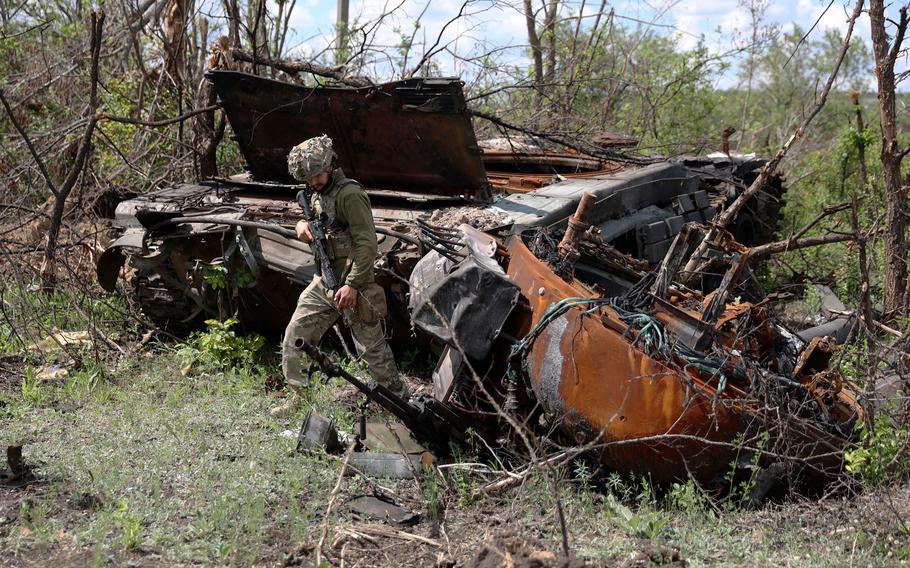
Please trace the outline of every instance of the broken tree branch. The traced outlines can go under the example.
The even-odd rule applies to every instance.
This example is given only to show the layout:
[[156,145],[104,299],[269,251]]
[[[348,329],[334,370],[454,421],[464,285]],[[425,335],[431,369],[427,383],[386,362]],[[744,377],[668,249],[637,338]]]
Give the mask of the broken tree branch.
[[854,241],[854,235],[851,233],[834,233],[825,235],[801,238],[788,239],[765,244],[752,248],[750,255],[752,259],[765,257],[773,254],[827,244],[850,241]]
[[804,235],[822,220],[827,217],[833,214],[850,208],[852,203],[842,203],[842,204],[825,207],[816,217],[788,239],[793,240],[800,239]]
[[792,147],[804,134],[811,122],[826,104],[827,98],[850,46],[850,41],[856,21],[862,13],[864,0],[858,0],[850,18],[839,55],[821,93],[803,121],[779,149],[772,159],[766,163],[750,186],[729,206],[717,216],[711,229],[689,259],[680,276],[684,281],[695,274],[699,261],[708,249],[711,242],[716,240],[721,233],[722,228],[727,226],[750,199],[770,182],[777,169]]
[[347,448],[336,483],[330,495],[325,514],[321,534],[316,549],[316,566],[320,566],[322,557],[323,549],[328,533],[332,510],[341,488],[342,482],[351,457],[357,443],[355,439]]
[[149,127],[160,127],[185,121],[197,115],[219,109],[219,105],[216,104],[193,110],[176,117],[154,121],[145,121],[128,117],[117,116],[104,113],[97,114],[96,121],[104,120]]
[[315,75],[329,78],[350,86],[357,87],[371,86],[373,83],[364,77],[346,77],[344,73],[345,67],[341,66],[330,67],[302,60],[293,60],[265,57],[251,54],[243,50],[235,48],[231,50],[233,57],[238,60],[250,63],[269,66],[289,74],[309,73]]
[[482,111],[468,108],[468,110],[472,116],[483,119],[503,128],[516,131],[543,139],[551,141],[589,156],[609,158],[619,161],[623,161],[631,163],[642,164],[647,163],[647,160],[641,159],[615,152],[596,150],[590,148],[586,148],[567,140],[563,137],[550,134],[530,129],[506,122],[500,118]]

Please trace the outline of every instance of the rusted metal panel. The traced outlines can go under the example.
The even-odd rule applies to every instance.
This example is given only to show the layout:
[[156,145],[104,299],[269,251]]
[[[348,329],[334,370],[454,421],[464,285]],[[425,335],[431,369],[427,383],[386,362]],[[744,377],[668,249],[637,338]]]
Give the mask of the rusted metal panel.
[[461,81],[457,79],[411,79],[364,88],[320,87],[311,88],[233,71],[213,71],[209,74],[236,135],[236,139],[253,175],[261,179],[290,182],[287,166],[287,155],[292,147],[310,137],[326,134],[332,138],[339,162],[346,174],[370,188],[411,193],[467,196],[481,200],[489,196],[487,180],[479,149],[465,103]]
[[[737,438],[768,432],[770,453],[787,453],[818,475],[835,471],[841,466],[840,452],[845,441],[795,413],[791,416],[758,399],[749,382],[765,378],[759,373],[744,377],[705,372],[665,354],[652,355],[638,334],[608,302],[572,306],[553,319],[535,337],[527,350],[527,369],[531,387],[545,411],[565,435],[579,443],[603,443],[602,461],[617,470],[650,476],[655,481],[679,480],[691,475],[702,481],[710,481],[728,470],[738,451]],[[687,327],[702,337],[710,326],[731,366],[745,355],[732,349],[753,349],[756,359],[773,348],[770,324],[748,304],[728,306],[715,325],[700,320],[703,298],[676,294],[653,305],[651,316],[676,337],[684,335]],[[531,314],[521,325],[525,334],[544,317],[555,303],[568,299],[591,300],[598,295],[579,281],[564,282],[547,264],[536,258],[517,235],[508,241],[508,273],[530,304]],[[816,399],[842,424],[863,416],[851,387],[810,365],[801,365],[814,373],[804,381]],[[757,322],[757,343],[750,344],[734,333],[739,322]],[[827,364],[823,357],[810,355],[803,358]],[[685,310],[673,301],[691,306]]]
[[[603,461],[616,469],[650,475],[656,481],[678,479],[687,466],[700,473],[712,474],[730,462],[728,452],[715,452],[710,457],[687,464],[682,456],[696,454],[692,441],[672,440],[635,443],[635,439],[680,434],[710,439],[730,436],[730,431],[741,430],[736,417],[722,406],[713,413],[708,400],[688,400],[684,382],[671,370],[632,347],[618,330],[603,325],[598,314],[585,315],[586,307],[572,308],[545,328],[530,349],[528,357],[529,374],[535,394],[548,412],[562,418],[561,429],[578,443],[614,442],[603,451]],[[509,241],[509,275],[520,287],[531,305],[534,321],[538,320],[554,302],[573,297],[597,297],[579,283],[570,284],[555,276],[548,266],[537,259],[517,237]]]

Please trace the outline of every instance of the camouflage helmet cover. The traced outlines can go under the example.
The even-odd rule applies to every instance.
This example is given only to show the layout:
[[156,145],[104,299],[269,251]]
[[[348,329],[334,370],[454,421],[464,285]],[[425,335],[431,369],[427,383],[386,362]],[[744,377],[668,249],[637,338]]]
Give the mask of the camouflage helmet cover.
[[332,161],[335,156],[331,138],[325,135],[308,139],[292,148],[288,156],[288,171],[296,180],[304,182],[331,168]]

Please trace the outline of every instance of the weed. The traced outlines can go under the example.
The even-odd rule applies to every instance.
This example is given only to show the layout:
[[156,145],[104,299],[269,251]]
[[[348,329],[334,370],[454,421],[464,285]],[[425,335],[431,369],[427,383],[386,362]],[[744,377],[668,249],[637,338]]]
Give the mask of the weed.
[[21,385],[21,390],[22,398],[25,403],[33,406],[37,406],[43,403],[46,399],[46,394],[42,386],[41,382],[37,377],[37,372],[35,368],[31,366],[26,366]]
[[616,499],[612,494],[607,494],[605,501],[606,509],[608,517],[615,526],[630,535],[639,538],[655,539],[659,537],[664,527],[669,522],[669,517],[660,512],[641,509],[636,513]]
[[121,543],[125,549],[130,550],[137,548],[141,542],[142,538],[142,523],[140,518],[135,515],[130,511],[128,502],[123,498],[118,503],[114,516],[115,520],[121,531]]
[[430,465],[423,465],[424,482],[422,486],[423,496],[427,503],[428,516],[434,524],[438,523],[440,519],[440,499],[439,482],[435,468]]
[[[728,482],[729,488],[727,498],[723,505],[729,511],[740,509],[748,505],[752,490],[755,486],[758,474],[761,469],[759,465],[763,450],[767,445],[770,439],[770,433],[766,431],[759,434],[754,445],[756,449],[754,453],[750,450],[744,453],[745,441],[744,436],[740,433],[735,437],[733,442],[737,447],[737,454],[730,464],[730,468],[724,478]],[[744,479],[742,475],[743,471],[748,471],[748,475]]]
[[664,498],[664,505],[666,509],[680,512],[688,514],[702,514],[711,509],[707,499],[699,490],[694,481],[690,479],[685,483],[673,483],[670,487]]
[[613,471],[606,478],[604,484],[607,491],[612,494],[618,496],[621,501],[631,501],[636,491],[635,484],[630,482],[617,472]]
[[206,320],[207,331],[193,333],[189,341],[177,352],[186,364],[196,364],[207,369],[221,370],[231,367],[249,367],[257,361],[265,344],[265,340],[261,335],[255,334],[243,336],[236,333],[233,328],[240,322],[234,318],[230,318],[224,321],[212,320]]
[[[451,485],[454,486],[457,497],[458,504],[463,507],[467,507],[475,503],[478,499],[475,483],[469,472],[457,469],[452,469],[450,476]],[[468,456],[460,445],[451,442],[450,447],[453,463],[459,463],[476,462],[477,460],[472,456]]]
[[204,279],[214,290],[225,290],[228,286],[228,268],[222,264],[212,264],[207,267]]
[[48,507],[46,503],[36,503],[26,498],[20,505],[19,515],[22,525],[38,537],[42,539],[46,539],[51,536],[51,529],[48,520]]
[[845,452],[846,469],[870,485],[877,485],[888,479],[899,476],[910,470],[910,459],[901,453],[910,434],[910,429],[906,426],[896,426],[890,416],[880,412],[876,417],[874,427],[870,428],[860,422],[857,427],[861,438],[861,444]]

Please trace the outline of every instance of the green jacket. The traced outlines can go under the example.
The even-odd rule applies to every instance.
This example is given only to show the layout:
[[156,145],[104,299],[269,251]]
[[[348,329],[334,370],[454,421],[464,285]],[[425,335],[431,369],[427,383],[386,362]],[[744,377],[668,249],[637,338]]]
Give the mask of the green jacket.
[[345,178],[343,171],[339,168],[333,171],[329,184],[320,192],[312,192],[311,205],[317,215],[325,214],[326,228],[329,244],[329,253],[335,273],[340,281],[355,288],[360,289],[374,281],[374,264],[377,254],[377,240],[369,197],[358,182]]

